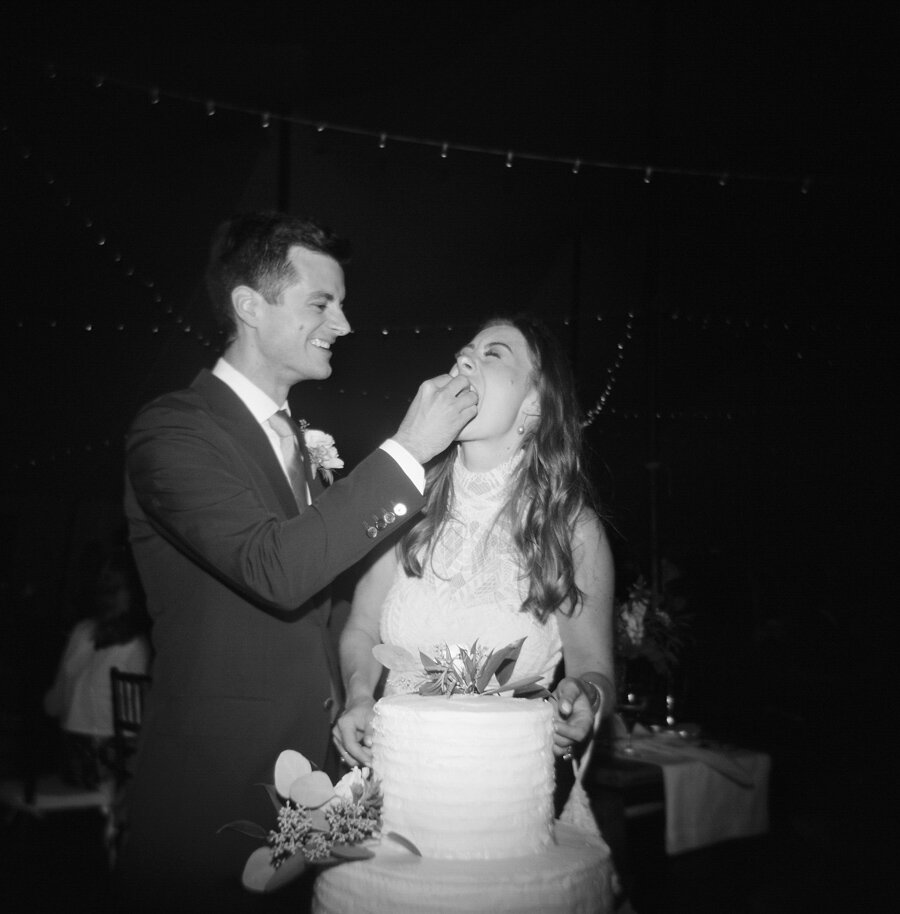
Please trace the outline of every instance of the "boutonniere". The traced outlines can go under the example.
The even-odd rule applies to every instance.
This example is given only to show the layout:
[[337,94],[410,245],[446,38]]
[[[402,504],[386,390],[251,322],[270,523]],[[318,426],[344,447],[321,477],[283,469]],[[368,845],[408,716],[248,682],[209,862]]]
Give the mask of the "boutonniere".
[[329,485],[333,482],[333,470],[344,468],[344,461],[339,457],[333,437],[329,434],[320,430],[308,428],[304,423],[303,429],[305,441],[309,454],[314,473],[319,472]]

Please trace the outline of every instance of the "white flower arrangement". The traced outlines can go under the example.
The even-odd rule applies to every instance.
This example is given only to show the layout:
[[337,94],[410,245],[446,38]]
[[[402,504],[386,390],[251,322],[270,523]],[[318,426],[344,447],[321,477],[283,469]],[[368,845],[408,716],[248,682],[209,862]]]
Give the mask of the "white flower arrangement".
[[315,769],[300,752],[285,750],[276,760],[273,785],[265,785],[276,811],[277,827],[274,831],[244,820],[223,826],[267,843],[250,854],[241,880],[249,891],[265,893],[274,891],[296,878],[310,865],[325,865],[370,858],[374,854],[367,845],[380,836],[382,798],[379,782],[370,768],[354,768],[333,785],[326,773]]

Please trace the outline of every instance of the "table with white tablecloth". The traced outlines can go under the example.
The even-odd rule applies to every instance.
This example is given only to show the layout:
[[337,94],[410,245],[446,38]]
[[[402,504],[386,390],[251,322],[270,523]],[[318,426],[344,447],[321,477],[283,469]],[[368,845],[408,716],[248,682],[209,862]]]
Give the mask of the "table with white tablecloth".
[[744,748],[723,746],[685,738],[673,729],[657,732],[637,731],[633,740],[633,754],[626,753],[622,739],[614,743],[614,756],[659,766],[662,772],[666,852],[675,854],[708,846],[726,840],[756,836],[768,832],[768,789],[771,759],[766,753]]
[[[768,796],[771,759],[768,753],[722,745],[696,737],[696,732],[674,729],[650,731],[638,726],[633,737],[634,753],[626,753],[623,727],[612,733],[599,747],[586,782],[591,802],[619,872],[627,886],[631,882],[632,868],[629,858],[629,835],[641,834],[642,868],[646,869],[649,860],[659,859],[652,867],[663,866],[664,857],[709,847],[733,839],[746,839],[765,834],[768,829]],[[657,846],[658,859],[651,851]]]

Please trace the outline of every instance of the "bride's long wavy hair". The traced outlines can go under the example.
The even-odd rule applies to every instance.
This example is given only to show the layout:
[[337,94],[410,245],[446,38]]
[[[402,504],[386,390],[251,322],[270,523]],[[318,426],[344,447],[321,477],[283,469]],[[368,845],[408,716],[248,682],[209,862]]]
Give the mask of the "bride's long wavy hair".
[[[539,417],[524,434],[522,445],[523,454],[504,509],[529,587],[522,609],[543,622],[556,610],[573,614],[583,597],[575,582],[572,540],[574,528],[584,508],[598,509],[594,493],[583,469],[582,415],[578,407],[575,384],[570,365],[557,340],[542,323],[526,315],[488,319],[480,329],[501,325],[514,326],[524,337],[534,366],[532,380],[539,394]],[[457,458],[458,446],[452,446],[428,466],[425,501],[421,518],[404,534],[399,545],[400,558],[407,575],[420,577],[453,510],[453,466]]]

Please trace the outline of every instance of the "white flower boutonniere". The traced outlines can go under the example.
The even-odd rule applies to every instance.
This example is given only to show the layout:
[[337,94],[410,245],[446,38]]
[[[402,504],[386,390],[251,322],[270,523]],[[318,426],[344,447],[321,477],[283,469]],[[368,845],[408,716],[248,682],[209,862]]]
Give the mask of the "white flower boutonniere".
[[304,428],[304,434],[305,442],[308,449],[314,472],[319,472],[329,485],[333,482],[333,470],[344,468],[344,461],[339,457],[333,437],[327,433],[316,429]]

